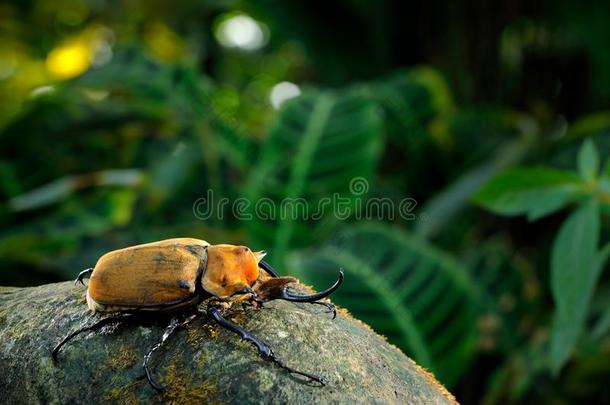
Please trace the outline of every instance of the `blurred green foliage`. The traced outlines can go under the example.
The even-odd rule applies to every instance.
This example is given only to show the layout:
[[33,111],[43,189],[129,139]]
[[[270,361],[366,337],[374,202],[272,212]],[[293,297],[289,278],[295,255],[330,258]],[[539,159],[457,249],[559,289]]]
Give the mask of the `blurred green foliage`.
[[[571,354],[585,326],[593,293],[610,251],[610,244],[598,251],[600,232],[600,208],[610,209],[610,173],[599,171],[599,154],[591,140],[587,140],[580,149],[578,156],[578,173],[548,168],[517,168],[508,170],[492,179],[473,196],[473,200],[499,214],[510,215],[526,214],[530,222],[549,215],[572,203],[577,208],[560,227],[552,249],[550,285],[556,307],[550,339],[551,350],[550,355],[551,368],[555,375],[559,372]],[[606,327],[598,326],[592,330],[599,330]]]
[[[268,250],[271,264],[318,287],[328,284],[342,266],[347,280],[333,298],[433,372],[465,403],[533,403],[610,402],[610,279],[604,271],[609,232],[610,78],[610,3],[599,1],[585,5],[564,0],[541,2],[384,2],[152,1],[27,0],[0,3],[0,284],[27,285],[70,279],[108,250],[169,237],[186,236]],[[299,202],[285,218],[271,218],[253,204],[260,200],[275,208],[288,198]],[[407,213],[365,212],[366,203],[409,203]],[[325,199],[336,196],[344,202],[341,216],[336,207],[316,212]],[[320,214],[306,218],[298,210]]]

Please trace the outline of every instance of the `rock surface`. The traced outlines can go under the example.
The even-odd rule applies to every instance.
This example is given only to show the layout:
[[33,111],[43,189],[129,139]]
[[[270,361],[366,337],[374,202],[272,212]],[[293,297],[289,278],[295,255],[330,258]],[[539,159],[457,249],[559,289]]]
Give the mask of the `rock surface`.
[[427,372],[360,322],[341,310],[335,321],[321,306],[278,301],[266,304],[266,308],[258,311],[229,310],[225,315],[267,342],[282,361],[290,366],[322,376],[328,384],[322,388],[298,379],[277,366],[261,358],[250,344],[243,342],[235,335],[218,327],[203,316],[171,336],[164,347],[156,352],[151,362],[156,379],[168,387],[160,394],[151,388],[145,379],[141,365],[144,354],[162,335],[166,320],[106,327],[100,331],[82,334],[62,349],[56,366],[51,359],[51,349],[69,332],[92,323],[100,317],[89,312],[84,300],[84,287],[65,282],[29,288],[0,288],[0,390],[4,403],[161,403],[377,403],[426,404],[454,403],[453,397]]

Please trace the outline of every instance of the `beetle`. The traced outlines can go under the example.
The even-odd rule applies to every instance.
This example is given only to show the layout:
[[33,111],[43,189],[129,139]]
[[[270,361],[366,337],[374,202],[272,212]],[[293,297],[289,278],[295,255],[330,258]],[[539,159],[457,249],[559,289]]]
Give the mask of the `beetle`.
[[249,247],[224,244],[213,245],[203,240],[192,238],[174,238],[125,248],[108,252],[99,258],[95,266],[79,273],[74,283],[85,285],[84,278],[89,277],[86,294],[86,301],[90,310],[95,313],[109,314],[94,323],[69,334],[52,349],[52,358],[56,364],[60,349],[70,340],[84,332],[97,330],[108,324],[125,322],[147,315],[160,313],[168,315],[171,319],[160,340],[146,354],[142,365],[147,380],[154,389],[161,391],[165,388],[154,379],[149,368],[149,363],[152,353],[160,348],[175,330],[191,322],[202,313],[198,308],[201,303],[207,303],[207,315],[219,325],[236,334],[256,347],[263,358],[294,374],[300,375],[323,385],[323,380],[318,376],[289,367],[277,358],[267,343],[222,316],[221,309],[238,302],[259,307],[265,302],[277,299],[323,305],[336,317],[336,310],[332,304],[321,300],[332,294],[342,283],[345,274],[340,269],[338,279],[331,287],[319,293],[308,295],[294,294],[287,286],[297,280],[291,277],[279,277],[276,271],[262,259],[266,255],[265,251],[254,252]]

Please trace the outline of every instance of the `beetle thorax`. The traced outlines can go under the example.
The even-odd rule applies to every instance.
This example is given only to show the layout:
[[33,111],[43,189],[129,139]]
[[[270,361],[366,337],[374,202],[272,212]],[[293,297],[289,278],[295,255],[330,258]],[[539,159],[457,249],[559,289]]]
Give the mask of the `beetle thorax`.
[[217,297],[222,298],[228,298],[245,287],[250,286],[256,281],[259,275],[258,262],[263,255],[258,252],[252,252],[249,248],[242,246],[221,244],[217,245],[210,245],[207,249],[207,267],[202,277],[201,282],[203,289]]

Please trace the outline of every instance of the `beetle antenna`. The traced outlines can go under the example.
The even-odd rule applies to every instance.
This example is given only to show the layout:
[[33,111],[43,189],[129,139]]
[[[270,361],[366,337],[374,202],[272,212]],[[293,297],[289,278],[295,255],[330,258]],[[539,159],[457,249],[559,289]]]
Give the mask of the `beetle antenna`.
[[264,260],[260,260],[258,264],[260,268],[261,268],[267,272],[271,277],[275,278],[279,277],[279,276],[275,269],[266,262]]
[[342,283],[344,278],[344,274],[343,270],[340,270],[338,279],[332,286],[325,290],[321,292],[315,294],[307,295],[294,294],[284,288],[281,293],[278,297],[274,297],[273,299],[282,299],[287,301],[296,302],[311,303],[316,302],[331,295],[335,291],[337,290]]

